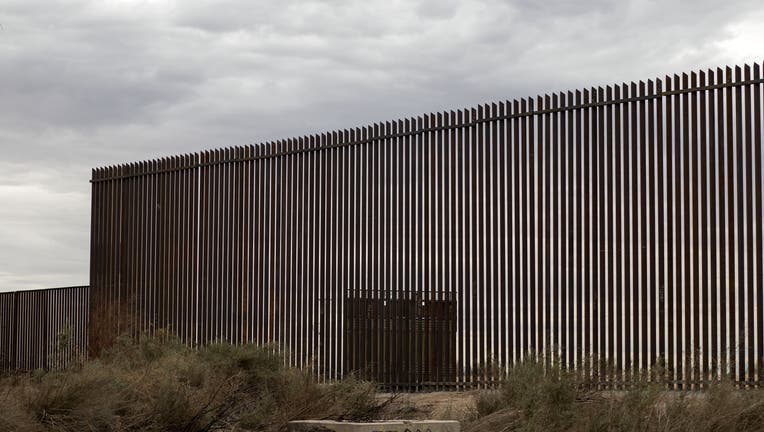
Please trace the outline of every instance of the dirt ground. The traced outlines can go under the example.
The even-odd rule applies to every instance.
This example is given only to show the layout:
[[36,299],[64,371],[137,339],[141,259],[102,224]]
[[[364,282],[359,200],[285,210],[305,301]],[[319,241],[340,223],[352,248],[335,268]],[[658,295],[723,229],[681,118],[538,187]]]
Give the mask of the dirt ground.
[[474,416],[474,391],[459,392],[455,391],[443,392],[405,393],[394,394],[382,393],[377,396],[381,399],[386,400],[391,399],[384,413],[384,417],[391,419],[429,419],[466,421]]

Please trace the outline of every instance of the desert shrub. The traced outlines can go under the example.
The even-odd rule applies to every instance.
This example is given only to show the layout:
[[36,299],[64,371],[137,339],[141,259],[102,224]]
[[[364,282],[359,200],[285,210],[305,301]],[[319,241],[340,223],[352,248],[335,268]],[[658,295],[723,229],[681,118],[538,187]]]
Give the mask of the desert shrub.
[[100,358],[66,370],[55,372],[42,372],[0,380],[0,400],[4,413],[0,418],[0,430],[18,431],[37,430],[60,431],[101,430],[133,431],[202,431],[226,429],[273,431],[285,430],[288,421],[300,418],[369,419],[379,411],[381,404],[375,397],[377,388],[370,383],[350,378],[340,382],[324,384],[317,382],[310,371],[285,367],[283,353],[273,346],[235,345],[220,343],[197,349],[187,347],[170,335],[161,332],[154,337],[118,338],[112,347],[103,351]]
[[733,381],[726,379],[713,383],[703,391],[671,391],[659,382],[640,379],[628,391],[598,391],[591,378],[555,368],[531,358],[510,368],[499,390],[483,390],[475,396],[475,418],[465,426],[465,431],[530,431],[553,430],[588,431],[759,431],[764,429],[764,390],[743,390],[736,388]]
[[480,418],[492,414],[495,412],[507,407],[507,403],[502,392],[498,390],[489,389],[480,391],[475,397],[474,407],[475,409],[474,418]]
[[574,376],[560,369],[545,369],[544,362],[533,359],[529,359],[518,364],[509,370],[506,380],[503,386],[503,397],[508,407],[518,410],[522,418],[531,429],[565,429],[569,427],[573,413],[573,404],[576,400],[578,384]]

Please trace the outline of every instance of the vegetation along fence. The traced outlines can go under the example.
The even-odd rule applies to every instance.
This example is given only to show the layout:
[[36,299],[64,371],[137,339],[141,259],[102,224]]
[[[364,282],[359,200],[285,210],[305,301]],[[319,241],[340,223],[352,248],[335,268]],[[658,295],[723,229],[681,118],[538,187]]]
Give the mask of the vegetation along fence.
[[38,369],[54,369],[61,368],[73,361],[83,359],[86,354],[87,330],[89,307],[89,287],[85,286],[11,292],[0,292],[0,372],[19,371],[28,371]]
[[634,83],[564,92],[249,146],[209,151],[93,170],[92,301],[91,351],[97,352],[119,331],[139,332],[168,327],[191,345],[216,341],[277,343],[288,350],[288,364],[310,368],[330,380],[354,372],[392,385],[424,388],[479,385],[497,378],[495,366],[513,364],[532,352],[568,368],[579,368],[604,383],[628,381],[648,374],[686,388],[728,373],[743,383],[759,382],[764,354],[762,215],[762,77],[758,65],[702,71]]

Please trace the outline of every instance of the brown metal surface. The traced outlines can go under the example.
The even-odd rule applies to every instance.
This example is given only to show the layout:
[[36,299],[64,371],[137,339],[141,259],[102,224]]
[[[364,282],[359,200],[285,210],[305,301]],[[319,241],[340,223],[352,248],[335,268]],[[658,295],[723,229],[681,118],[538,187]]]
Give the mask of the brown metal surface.
[[[312,368],[320,376],[330,380],[358,370],[394,387],[433,388],[491,384],[494,369],[536,354],[600,377],[607,386],[631,379],[665,378],[687,389],[728,371],[742,382],[757,381],[763,356],[761,88],[760,65],[744,68],[717,70],[489,105],[272,143],[94,170],[90,313],[100,324],[90,328],[90,351],[97,352],[118,332],[169,328],[191,345],[223,339],[235,342],[278,343],[288,350],[288,364]],[[11,325],[4,311],[2,318],[6,336]],[[665,370],[665,377],[648,376],[652,370]]]
[[0,373],[18,371],[30,371],[38,369],[60,369],[73,362],[84,360],[87,354],[87,332],[89,316],[90,290],[87,286],[72,287],[0,293]]

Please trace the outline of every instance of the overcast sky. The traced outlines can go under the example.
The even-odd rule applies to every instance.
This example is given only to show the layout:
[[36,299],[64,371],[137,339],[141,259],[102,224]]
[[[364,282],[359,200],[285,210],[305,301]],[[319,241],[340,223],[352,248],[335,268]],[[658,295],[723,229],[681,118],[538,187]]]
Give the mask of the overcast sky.
[[759,1],[532,1],[292,1],[116,1],[0,1],[0,291],[87,284],[89,267],[90,168],[218,147],[253,143],[500,100],[546,92],[650,78],[693,69],[763,60],[764,54],[764,5]]

